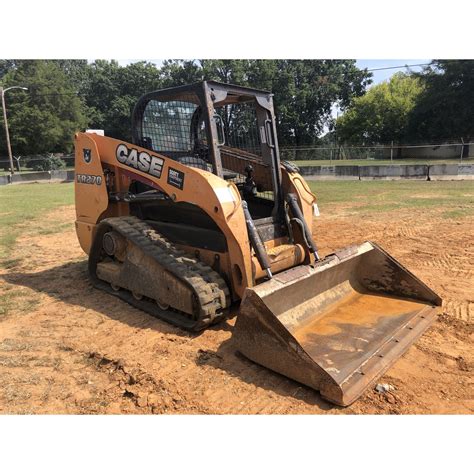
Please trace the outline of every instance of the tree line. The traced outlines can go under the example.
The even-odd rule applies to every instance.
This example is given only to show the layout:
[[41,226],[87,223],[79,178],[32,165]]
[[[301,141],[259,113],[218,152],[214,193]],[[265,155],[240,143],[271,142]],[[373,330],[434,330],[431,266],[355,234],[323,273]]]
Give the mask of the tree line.
[[[106,135],[130,141],[130,122],[133,106],[142,94],[158,89],[195,82],[207,79],[253,87],[274,92],[277,109],[280,142],[285,145],[300,145],[316,143],[327,125],[332,122],[331,110],[332,104],[337,101],[346,106],[356,97],[362,95],[370,81],[371,74],[358,68],[354,60],[167,60],[159,67],[149,62],[137,62],[122,67],[115,61],[98,60],[90,63],[85,60],[13,60],[0,62],[0,81],[3,86],[18,85],[28,87],[28,91],[13,90],[8,93],[8,113],[12,145],[16,154],[59,152],[71,150],[74,131],[86,128],[104,129]],[[1,151],[5,149],[4,143],[0,141]]]
[[345,112],[337,121],[336,128],[339,141],[350,143],[375,144],[387,144],[393,141],[397,143],[412,143],[433,141],[437,143],[449,139],[463,140],[469,143],[474,137],[474,60],[435,60],[420,72],[396,73],[389,80],[373,86],[362,96],[356,97]]
[[[358,68],[354,60],[167,60],[159,67],[152,63],[143,61],[121,66],[115,60],[0,60],[0,86],[7,87],[13,85],[28,87],[28,91],[12,90],[7,93],[7,106],[12,145],[15,154],[25,155],[71,151],[74,133],[85,128],[105,129],[106,135],[130,141],[130,122],[133,106],[141,95],[153,90],[205,80],[214,80],[273,91],[276,111],[279,140],[282,146],[309,146],[331,141],[335,138],[343,142],[362,143],[385,143],[391,140],[426,139],[464,136],[466,140],[473,137],[474,61],[435,61],[420,73],[395,74],[389,81],[369,88],[372,81],[370,71]],[[0,155],[6,154],[4,133],[0,133]],[[336,121],[333,116],[334,103],[344,112]]]

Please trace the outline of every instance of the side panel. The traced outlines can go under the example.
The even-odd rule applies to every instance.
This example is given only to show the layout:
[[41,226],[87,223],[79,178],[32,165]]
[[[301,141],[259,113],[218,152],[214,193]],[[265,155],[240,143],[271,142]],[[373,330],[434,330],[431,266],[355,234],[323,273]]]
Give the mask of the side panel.
[[[86,172],[102,177],[101,185],[76,183],[76,197],[78,221],[90,224],[95,224],[103,216],[128,214],[128,208],[118,208],[123,204],[108,203],[108,198],[103,169],[107,169],[114,173],[115,187],[116,191],[126,191],[131,179],[140,180],[164,192],[175,202],[187,202],[197,205],[211,217],[226,237],[231,265],[227,273],[236,294],[241,298],[246,287],[253,286],[250,246],[239,192],[236,186],[206,171],[190,167],[141,147],[114,139],[93,134],[78,133],[76,137],[76,173],[82,174]],[[86,164],[82,156],[84,148],[91,149],[92,159]],[[88,227],[80,226],[78,233],[80,241],[82,233],[88,231]],[[87,253],[88,246],[83,236],[81,245]],[[90,231],[93,235],[93,226]]]
[[76,134],[75,141],[75,192],[76,214],[76,230],[80,244],[83,250],[88,254],[90,248],[96,223],[98,222],[100,215],[108,208],[108,195],[104,176],[99,154],[96,144],[91,135],[82,133]]

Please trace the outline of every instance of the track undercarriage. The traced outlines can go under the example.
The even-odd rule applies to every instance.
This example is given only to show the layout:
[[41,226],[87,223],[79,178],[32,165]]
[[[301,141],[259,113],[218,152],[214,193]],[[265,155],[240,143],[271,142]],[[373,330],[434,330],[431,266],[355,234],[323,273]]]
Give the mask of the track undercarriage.
[[125,217],[104,219],[99,226],[89,258],[89,271],[95,286],[121,298],[129,303],[166,321],[189,330],[198,331],[223,319],[225,309],[230,305],[230,295],[228,287],[222,277],[210,267],[198,259],[177,248],[144,221],[129,216]]

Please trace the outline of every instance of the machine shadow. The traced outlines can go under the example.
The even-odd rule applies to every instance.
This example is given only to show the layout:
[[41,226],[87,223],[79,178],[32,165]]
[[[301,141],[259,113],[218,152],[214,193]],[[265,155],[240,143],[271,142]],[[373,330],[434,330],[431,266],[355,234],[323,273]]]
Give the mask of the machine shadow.
[[[47,294],[55,299],[71,305],[78,306],[95,311],[106,317],[139,329],[151,329],[170,335],[184,336],[193,339],[199,336],[203,333],[192,333],[176,327],[133,307],[119,298],[108,294],[92,286],[88,276],[87,261],[83,260],[78,262],[71,262],[39,272],[30,273],[22,271],[12,271],[0,277],[9,284],[28,287],[34,291]],[[231,339],[226,339],[214,352],[203,347],[197,351],[196,365],[207,365],[224,371],[232,377],[236,377],[249,385],[271,391],[279,395],[296,399],[315,406],[324,411],[343,409],[323,400],[317,392],[253,362],[241,355],[234,346]],[[218,324],[210,327],[205,331],[225,331],[232,332],[233,328],[228,319]],[[234,317],[238,309],[233,307],[229,317]]]
[[232,340],[228,339],[221,344],[216,351],[205,350],[201,349],[196,360],[197,365],[207,365],[224,371],[233,377],[238,378],[247,384],[255,387],[274,392],[276,394],[288,398],[292,398],[304,402],[309,405],[316,406],[321,410],[335,413],[347,411],[347,408],[337,406],[324,400],[316,391],[254,362],[249,360],[239,352],[234,345]]
[[[41,293],[45,293],[52,297],[65,303],[93,310],[107,317],[139,329],[151,329],[171,335],[187,336],[192,339],[199,336],[199,333],[192,333],[171,325],[132,306],[119,298],[93,287],[88,276],[87,260],[76,262],[71,262],[39,272],[29,273],[12,271],[2,276],[5,281],[11,284],[25,286]],[[219,325],[219,330],[231,330],[229,324]]]

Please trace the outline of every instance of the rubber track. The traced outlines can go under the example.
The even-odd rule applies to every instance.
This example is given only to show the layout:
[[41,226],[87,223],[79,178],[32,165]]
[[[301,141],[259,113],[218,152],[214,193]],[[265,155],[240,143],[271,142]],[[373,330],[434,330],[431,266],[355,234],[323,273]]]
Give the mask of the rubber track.
[[[198,259],[177,248],[169,241],[144,221],[132,216],[103,219],[100,225],[113,229],[135,245],[147,255],[151,257],[163,268],[187,284],[196,297],[198,305],[193,316],[172,309],[164,310],[159,309],[155,302],[135,300],[129,291],[122,290],[115,292],[110,287],[95,276],[96,283],[101,282],[97,286],[119,296],[131,304],[178,326],[195,331],[201,330],[210,325],[219,322],[224,316],[223,312],[230,304],[230,292],[225,282],[219,274],[210,267]],[[102,236],[103,232],[98,232],[97,237]]]

